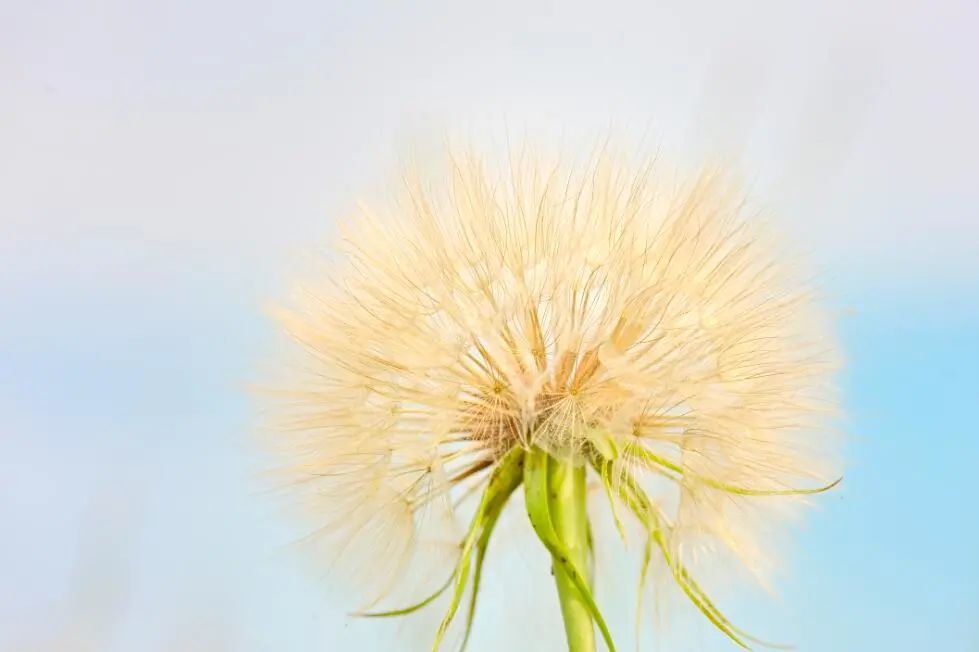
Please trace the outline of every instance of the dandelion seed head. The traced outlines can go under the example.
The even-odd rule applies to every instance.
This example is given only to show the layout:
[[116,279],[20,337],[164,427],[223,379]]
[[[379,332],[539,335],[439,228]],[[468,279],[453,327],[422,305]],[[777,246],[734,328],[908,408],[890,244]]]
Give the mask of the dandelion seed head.
[[[733,486],[773,492],[822,481],[831,438],[824,426],[833,409],[834,346],[810,290],[779,257],[777,248],[747,215],[743,193],[719,170],[706,170],[678,182],[600,154],[578,169],[525,156],[496,172],[471,155],[452,157],[448,177],[436,184],[410,173],[404,180],[400,200],[387,208],[365,207],[345,224],[329,276],[306,281],[280,319],[299,345],[298,372],[284,393],[287,417],[282,436],[296,461],[292,471],[309,504],[320,535],[347,552],[367,539],[385,550],[368,564],[381,594],[411,567],[422,541],[452,550],[451,524],[458,500],[485,481],[496,460],[514,447],[538,446],[559,457],[593,446],[644,478],[669,478],[677,491],[660,505],[678,555],[724,548],[755,568],[765,556],[765,545],[745,514],[757,497],[729,490]],[[638,444],[664,464],[627,454]]]

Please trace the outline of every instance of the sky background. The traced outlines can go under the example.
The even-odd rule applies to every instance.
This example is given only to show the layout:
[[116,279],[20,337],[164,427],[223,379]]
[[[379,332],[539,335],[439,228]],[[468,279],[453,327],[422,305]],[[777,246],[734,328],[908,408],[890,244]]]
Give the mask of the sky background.
[[[976,181],[979,5],[972,2],[762,3],[497,3],[169,2],[42,2],[0,2],[0,650],[425,650],[427,625],[353,621],[343,615],[354,605],[290,544],[299,534],[261,477],[270,462],[254,441],[256,410],[245,389],[272,360],[279,338],[262,310],[281,295],[298,262],[326,240],[356,200],[387,182],[410,147],[431,147],[448,134],[480,141],[488,134],[527,134],[573,144],[609,133],[626,146],[642,138],[684,165],[708,156],[736,160],[754,194],[794,246],[807,252],[837,320],[848,364],[842,378],[847,416],[847,479],[799,529],[774,597],[736,593],[731,612],[750,631],[809,650],[979,650],[979,521],[976,517],[979,385],[979,191]],[[527,649],[531,637],[550,636],[541,649],[560,649],[560,626],[553,596],[523,586],[529,568],[547,572],[541,555],[501,549],[476,626],[472,650]],[[644,639],[645,649],[727,650],[730,644],[689,613],[675,627]],[[627,578],[598,589],[604,605],[632,604],[634,584]],[[617,619],[622,649],[633,649],[631,623]]]

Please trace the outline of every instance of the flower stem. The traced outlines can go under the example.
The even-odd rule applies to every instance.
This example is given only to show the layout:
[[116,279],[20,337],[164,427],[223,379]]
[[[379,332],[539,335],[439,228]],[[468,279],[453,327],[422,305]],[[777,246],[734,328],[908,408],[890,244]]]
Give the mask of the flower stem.
[[[586,467],[581,464],[576,465],[573,460],[562,460],[549,456],[547,470],[549,510],[558,539],[564,543],[573,566],[583,570],[589,567],[589,525],[586,507]],[[552,567],[559,597],[567,638],[569,652],[595,652],[595,641],[593,619],[581,594],[562,564],[554,563]],[[584,576],[584,581],[590,584],[590,577]]]

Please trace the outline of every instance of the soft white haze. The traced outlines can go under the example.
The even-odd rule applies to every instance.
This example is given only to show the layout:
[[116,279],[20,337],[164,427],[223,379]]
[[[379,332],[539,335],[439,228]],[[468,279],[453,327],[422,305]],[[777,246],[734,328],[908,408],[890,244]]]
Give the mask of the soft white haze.
[[915,7],[880,3],[675,4],[654,9],[503,3],[474,7],[429,4],[413,11],[398,3],[317,4],[205,3],[12,3],[1,9],[4,100],[1,104],[4,285],[61,282],[68,273],[80,281],[170,273],[172,257],[234,276],[258,264],[280,269],[280,257],[329,231],[331,222],[370,182],[386,177],[406,148],[452,135],[479,138],[488,125],[497,133],[551,132],[600,137],[608,131],[675,150],[740,155],[768,200],[830,260],[869,275],[909,273],[909,267],[927,266],[930,274],[960,275],[975,268],[974,250],[979,234],[971,161],[979,143],[974,117],[979,111],[972,42],[977,11],[973,3],[921,3]]

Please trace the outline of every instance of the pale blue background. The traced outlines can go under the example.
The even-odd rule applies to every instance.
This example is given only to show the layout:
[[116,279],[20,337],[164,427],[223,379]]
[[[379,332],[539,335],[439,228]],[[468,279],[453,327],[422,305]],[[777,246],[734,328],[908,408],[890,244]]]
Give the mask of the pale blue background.
[[[752,632],[795,642],[801,650],[979,650],[979,521],[976,517],[979,385],[979,195],[975,181],[979,104],[975,76],[977,12],[972,3],[869,4],[664,4],[654,8],[500,4],[488,8],[362,3],[355,10],[324,3],[215,3],[40,2],[0,4],[0,650],[388,650],[427,641],[428,630],[348,621],[349,601],[303,561],[289,543],[297,535],[260,477],[268,462],[252,441],[255,412],[244,388],[274,355],[276,337],[261,309],[280,294],[296,260],[325,239],[354,199],[385,181],[408,144],[437,142],[444,132],[479,139],[486,132],[601,134],[609,128],[627,143],[645,134],[665,151],[730,156],[751,173],[747,180],[791,241],[810,255],[838,321],[849,365],[844,376],[848,471],[842,490],[822,500],[799,533],[775,601],[751,597],[732,609]],[[521,575],[502,562],[478,621],[474,649],[527,649],[528,636],[559,630],[550,595],[509,639],[497,624],[523,593]],[[725,640],[693,619],[676,630],[671,649],[724,650]],[[609,605],[632,604],[632,585],[606,595]],[[630,624],[623,621],[622,648],[632,649]]]

